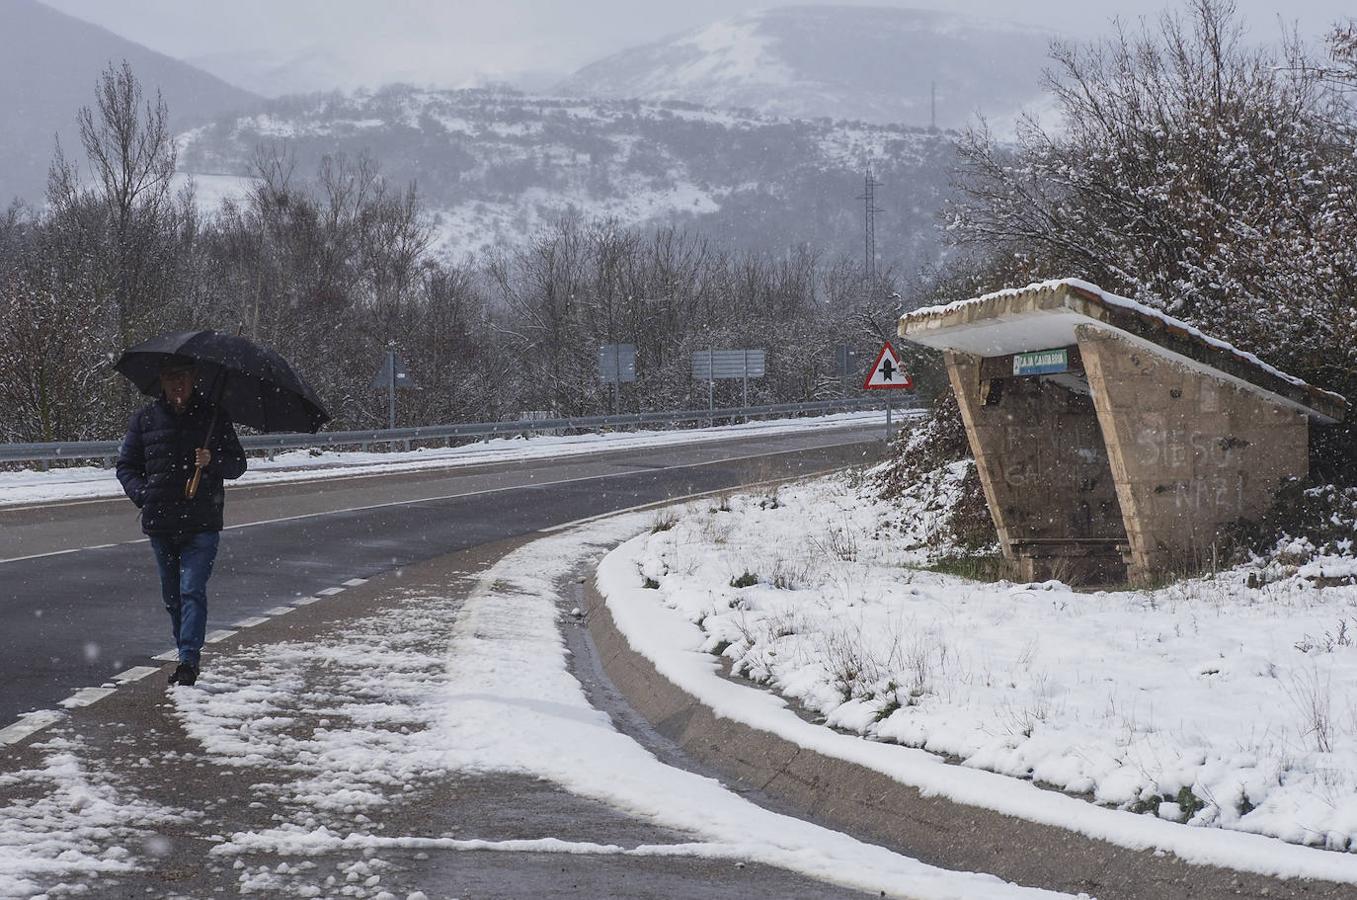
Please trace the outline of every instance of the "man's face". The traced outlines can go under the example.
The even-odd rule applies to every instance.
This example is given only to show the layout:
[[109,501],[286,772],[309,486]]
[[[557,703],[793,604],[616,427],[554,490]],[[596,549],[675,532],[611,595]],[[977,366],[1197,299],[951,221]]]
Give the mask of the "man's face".
[[167,401],[176,409],[184,409],[192,392],[195,374],[193,369],[172,369],[162,372],[160,379]]

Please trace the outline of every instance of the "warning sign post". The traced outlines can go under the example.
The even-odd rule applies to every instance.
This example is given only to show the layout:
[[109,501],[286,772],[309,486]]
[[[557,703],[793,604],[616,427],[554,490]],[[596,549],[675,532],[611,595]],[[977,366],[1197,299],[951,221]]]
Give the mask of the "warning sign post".
[[877,356],[872,368],[868,373],[862,388],[870,390],[885,389],[911,389],[915,386],[912,379],[903,369],[899,356],[890,343],[887,341]]
[[[913,389],[914,383],[911,377],[904,371],[897,353],[889,341],[885,343],[868,373],[863,385],[864,390],[906,390]],[[892,425],[892,394],[886,394],[886,439],[890,440]]]

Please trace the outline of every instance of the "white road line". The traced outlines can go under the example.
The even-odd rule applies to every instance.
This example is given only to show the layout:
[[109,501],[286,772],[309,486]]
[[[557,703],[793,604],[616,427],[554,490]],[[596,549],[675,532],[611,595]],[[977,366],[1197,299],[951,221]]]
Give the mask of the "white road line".
[[[540,529],[538,533],[548,533],[563,530],[605,518],[654,507],[660,507],[718,493],[722,488],[658,501],[603,513]],[[30,714],[19,722],[0,730],[0,744],[15,743],[60,719],[63,714],[53,711],[42,711]],[[354,578],[346,581],[340,586],[322,589],[315,595],[292,600],[292,607],[276,607],[265,614],[272,616],[287,614],[294,607],[307,605],[365,583],[369,579]],[[333,511],[334,513],[359,511],[466,497],[511,490],[517,488],[497,488],[463,494],[409,501],[402,501]],[[86,706],[114,692],[112,688],[85,688],[60,703],[67,706]],[[671,469],[694,468],[726,462],[803,452],[797,449],[770,454],[760,454],[666,467]],[[123,683],[144,678],[159,670],[149,667],[136,667],[116,676],[114,680]],[[107,544],[2,560],[0,564],[116,546]],[[762,485],[821,474],[815,471],[793,476],[738,486],[741,490],[753,489]],[[526,487],[548,487],[552,485],[614,477],[610,474],[521,486]],[[227,527],[236,528],[328,515],[332,513],[317,513]],[[234,628],[247,628],[266,623],[268,618],[250,617],[234,623]],[[237,633],[230,630],[217,630],[207,636],[204,642],[215,643]],[[177,650],[169,650],[155,656],[156,660],[172,662],[178,659]],[[146,539],[122,542],[128,544],[145,543]],[[88,696],[93,697],[80,703],[76,699]]]
[[293,606],[280,606],[265,611],[262,615],[269,617],[283,616],[295,610]]
[[0,560],[0,564],[14,562],[19,562],[29,560],[56,556],[85,551],[83,550],[96,549],[93,547],[81,547],[24,556],[4,559]]
[[537,533],[546,534],[571,529],[583,525],[625,514],[652,509],[657,509],[736,490],[745,492],[770,485],[808,478],[834,471],[835,467],[830,469],[798,473],[794,475],[757,482],[677,496],[582,518],[539,529]]
[[65,717],[65,713],[53,710],[43,710],[26,714],[19,721],[0,730],[0,745],[14,744],[51,725]]
[[118,546],[142,543],[146,543],[148,539],[143,539],[112,544],[104,544],[85,547],[67,549],[4,559],[0,559],[0,565],[7,563],[38,559],[63,555],[91,550],[104,549]]
[[159,669],[152,667],[141,666],[131,668],[114,676],[114,681],[120,684],[125,684],[141,680],[150,675],[155,674]]
[[[551,461],[551,456],[528,456],[508,459],[463,460],[451,457],[442,465],[411,465],[400,463],[363,463],[322,466],[311,471],[318,473],[310,477],[268,479],[238,486],[242,490],[266,489],[278,486],[308,485],[322,482],[351,481],[407,475],[447,474],[453,477],[461,473],[475,475],[482,469],[513,464]],[[861,419],[819,424],[815,419],[807,420],[804,427],[795,428],[774,426],[771,430],[754,430],[712,435],[695,434],[690,440],[653,444],[642,443],[628,447],[593,446],[586,448],[560,448],[558,457],[576,460],[581,457],[603,456],[670,448],[706,448],[734,441],[793,435],[799,433],[826,433],[840,431],[868,430],[876,427],[875,419],[865,414]],[[62,499],[49,502],[33,501],[0,504],[0,510],[56,509],[81,505],[106,504],[123,500],[124,493],[112,490],[109,494],[77,499]],[[927,410],[907,409],[895,411],[900,421],[926,416]],[[342,473],[345,468],[359,468],[372,465],[384,467],[376,471]],[[274,470],[284,474],[308,470],[302,467]]]
[[[561,485],[601,480],[636,474],[635,470],[624,472],[611,472],[595,475],[522,485],[513,485],[416,499],[395,501],[242,523],[226,526],[223,530],[233,530],[355,512],[369,511],[400,506],[411,506],[479,496],[515,490],[538,489]],[[692,463],[664,466],[653,471],[672,471],[793,454],[842,445],[837,443],[813,447],[804,447],[770,453],[757,453]],[[84,551],[92,548],[81,547],[22,557],[0,559],[0,565],[10,563]],[[128,541],[123,544],[144,543],[144,539],[136,541]]]
[[205,637],[205,643],[217,643],[230,637],[236,634],[237,630],[227,629],[219,629],[208,633]]
[[89,706],[116,692],[116,688],[88,687],[79,690],[67,698],[59,702],[59,705],[69,709]]

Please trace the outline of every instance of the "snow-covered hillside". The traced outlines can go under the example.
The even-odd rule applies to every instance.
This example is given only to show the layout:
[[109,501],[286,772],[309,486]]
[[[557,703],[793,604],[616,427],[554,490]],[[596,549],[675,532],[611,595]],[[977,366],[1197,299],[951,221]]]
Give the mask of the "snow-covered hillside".
[[936,246],[935,212],[947,189],[953,145],[947,133],[853,122],[805,121],[710,109],[676,101],[646,102],[537,97],[506,90],[429,91],[400,86],[376,92],[280,99],[255,116],[225,119],[181,137],[181,167],[202,179],[249,178],[256,147],[277,146],[295,155],[297,177],[310,177],[325,154],[371,155],[394,183],[416,180],[424,202],[435,218],[440,244],[453,255],[525,240],[542,226],[573,212],[591,218],[614,217],[624,225],[667,223],[690,224],[723,244],[777,250],[803,243],[831,251],[861,254],[863,165],[870,161],[884,186],[878,190],[877,237],[882,262],[909,265],[925,262]]
[[716,107],[750,108],[768,113],[804,118],[830,116],[922,126],[930,125],[932,84],[937,86],[937,124],[942,127],[962,127],[978,112],[991,119],[1000,131],[1006,130],[1020,109],[1042,106],[1041,71],[1046,59],[1050,32],[1012,23],[977,19],[944,12],[879,7],[808,6],[771,9],[735,16],[657,43],[629,49],[586,66],[559,87],[562,92],[578,96],[683,100]]

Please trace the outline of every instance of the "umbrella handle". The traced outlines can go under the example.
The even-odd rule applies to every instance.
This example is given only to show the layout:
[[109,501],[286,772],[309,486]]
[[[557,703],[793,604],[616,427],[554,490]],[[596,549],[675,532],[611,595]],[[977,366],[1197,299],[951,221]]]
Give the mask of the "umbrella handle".
[[202,466],[195,466],[195,470],[193,476],[186,483],[184,493],[186,498],[191,500],[195,498],[200,482],[203,469]]
[[[203,448],[205,449],[209,446],[219,416],[221,399],[224,391],[224,384],[225,378],[219,371],[215,378],[212,392],[213,398],[213,411],[203,443]],[[195,498],[201,479],[203,469],[202,465],[196,465],[194,473],[190,480],[186,482],[184,493],[185,498],[191,500]]]

